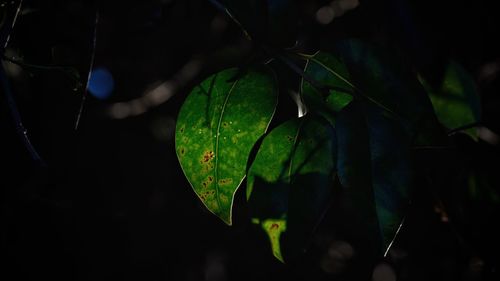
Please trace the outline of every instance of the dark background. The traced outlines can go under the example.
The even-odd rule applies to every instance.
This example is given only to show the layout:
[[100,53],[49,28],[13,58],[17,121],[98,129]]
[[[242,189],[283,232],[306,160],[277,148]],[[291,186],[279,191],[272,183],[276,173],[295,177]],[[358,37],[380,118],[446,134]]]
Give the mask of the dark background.
[[[84,84],[95,51],[94,69],[105,68],[113,75],[114,90],[108,99],[100,99],[88,94],[78,130],[75,125],[83,92],[68,70],[21,67],[4,62],[14,97],[31,141],[47,165],[42,167],[33,161],[17,134],[10,110],[2,92],[0,121],[1,201],[0,229],[1,247],[0,280],[268,280],[370,280],[373,271],[336,227],[349,224],[349,219],[330,209],[312,242],[311,249],[299,260],[285,266],[273,258],[266,237],[251,225],[243,205],[242,192],[238,192],[234,227],[229,227],[205,210],[186,181],[176,159],[173,137],[178,110],[190,88],[216,69],[252,62],[251,45],[234,24],[205,0],[124,1],[25,0],[5,55],[39,66],[70,66],[76,70]],[[329,49],[336,40],[355,37],[399,48],[406,54],[416,69],[438,86],[449,58],[460,62],[476,79],[481,95],[484,126],[500,135],[500,77],[499,12],[492,1],[443,0],[411,1],[384,0],[380,1],[362,1],[360,6],[325,26],[316,22],[314,13],[329,1],[297,1],[301,7],[297,23],[304,50]],[[460,134],[452,137],[455,148],[452,152],[419,158],[424,165],[431,162],[438,179],[434,186],[424,182],[416,193],[406,224],[387,258],[379,261],[374,274],[375,280],[424,280],[499,280],[498,229],[499,204],[487,199],[473,200],[466,196],[466,181],[459,172],[475,170],[498,191],[499,146],[481,140],[477,143]],[[159,104],[148,103],[144,97],[164,81],[174,90]],[[282,94],[276,122],[296,113],[291,98]],[[18,3],[2,1],[2,9],[12,9]],[[96,8],[99,12],[96,29]]]

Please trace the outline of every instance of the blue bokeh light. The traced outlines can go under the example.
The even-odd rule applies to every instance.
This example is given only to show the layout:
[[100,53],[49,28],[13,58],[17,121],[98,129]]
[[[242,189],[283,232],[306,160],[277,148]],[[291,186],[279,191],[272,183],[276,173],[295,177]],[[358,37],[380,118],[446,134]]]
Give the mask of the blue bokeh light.
[[88,91],[95,97],[99,99],[105,99],[109,97],[112,93],[114,88],[114,80],[112,75],[105,67],[99,67],[94,69],[91,73],[88,86]]

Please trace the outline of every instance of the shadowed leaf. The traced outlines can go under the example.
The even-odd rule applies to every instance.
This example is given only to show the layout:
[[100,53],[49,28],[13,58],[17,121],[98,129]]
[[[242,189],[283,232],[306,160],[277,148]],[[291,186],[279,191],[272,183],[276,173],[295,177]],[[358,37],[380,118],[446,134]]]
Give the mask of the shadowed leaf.
[[304,117],[290,120],[274,129],[264,140],[250,169],[248,174],[247,197],[254,222],[260,224],[269,237],[274,256],[282,261],[295,257],[304,251],[311,234],[321,218],[331,199],[332,185],[332,179],[335,169],[335,137],[333,128],[319,116],[314,117],[308,115]]
[[334,125],[334,115],[353,100],[354,89],[348,81],[350,77],[345,65],[333,55],[323,52],[318,52],[308,59],[305,66],[304,73],[328,89],[328,94],[323,93],[304,79],[302,79],[301,86],[301,90],[304,101],[309,110],[317,112],[329,120]]
[[347,67],[351,78],[350,82],[357,87],[363,101],[383,109],[383,114],[401,123],[417,145],[433,145],[446,142],[446,137],[438,122],[429,99],[423,88],[420,84],[415,73],[405,64],[403,59],[394,52],[390,52],[379,47],[363,43],[357,40],[341,41],[337,46],[337,51],[341,59]]
[[[420,81],[427,91],[432,102],[434,109],[439,120],[443,125],[449,129],[453,129],[477,122],[481,119],[481,105],[475,82],[468,72],[458,63],[451,61],[448,65],[444,76],[442,84],[440,89],[434,89],[426,82],[424,78],[420,77]],[[477,134],[474,128],[464,131],[476,140]]]
[[354,101],[339,113],[336,125],[338,140],[338,173],[341,184],[345,188],[352,205],[358,210],[359,217],[352,219],[364,220],[368,238],[382,246],[377,250],[377,254],[385,252],[390,245],[403,219],[408,204],[413,178],[410,155],[411,145],[411,137],[401,124],[397,121],[385,115],[381,109],[374,106],[364,106],[360,103]]

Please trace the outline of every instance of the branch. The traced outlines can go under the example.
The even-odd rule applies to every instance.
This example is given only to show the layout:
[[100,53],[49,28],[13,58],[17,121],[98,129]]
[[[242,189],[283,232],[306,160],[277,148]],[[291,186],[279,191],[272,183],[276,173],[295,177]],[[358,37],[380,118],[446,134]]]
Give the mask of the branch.
[[[96,7],[94,26],[93,36],[92,47],[91,57],[89,66],[89,70],[85,87],[77,116],[75,124],[75,130],[77,130],[79,125],[80,121],[83,111],[85,103],[88,93],[88,89],[89,83],[91,76],[95,59],[96,48],[97,34],[97,28],[99,20],[99,6]],[[99,5],[99,1],[98,4],[96,5]]]
[[[46,167],[45,163],[36,150],[29,139],[26,128],[23,125],[21,117],[19,113],[18,108],[11,90],[9,82],[2,61],[0,64],[0,82],[6,101],[7,105],[10,110],[10,114],[15,124],[16,131],[20,139],[29,153],[34,162],[35,162],[42,167]],[[0,39],[1,54],[3,55],[17,18],[21,10],[23,1],[20,0],[16,12],[5,20],[5,25],[1,28]],[[11,24],[9,24],[9,20],[11,20]]]
[[208,0],[216,9],[223,13],[227,14],[240,28],[248,39],[252,40],[252,38],[248,32],[239,21],[231,12],[231,11],[220,2],[217,0]]
[[2,86],[2,90],[4,94],[7,104],[10,110],[10,114],[15,123],[16,131],[19,137],[30,154],[33,160],[41,166],[45,167],[46,165],[28,138],[27,131],[23,125],[22,120],[12,93],[10,87],[4,68],[3,63],[0,66],[0,82]]

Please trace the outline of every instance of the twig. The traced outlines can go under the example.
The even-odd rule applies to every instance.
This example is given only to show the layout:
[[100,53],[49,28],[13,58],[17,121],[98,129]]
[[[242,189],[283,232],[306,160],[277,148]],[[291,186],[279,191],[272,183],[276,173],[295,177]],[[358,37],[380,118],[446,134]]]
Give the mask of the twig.
[[13,64],[17,65],[23,68],[29,68],[38,70],[53,71],[58,71],[62,72],[68,76],[71,79],[77,82],[79,82],[78,85],[81,86],[80,78],[69,71],[74,69],[72,68],[67,66],[53,65],[40,65],[28,63],[11,58],[4,55],[3,54],[2,59],[3,60]]
[[317,90],[325,96],[329,94],[329,90],[333,90],[346,93],[351,95],[355,94],[348,89],[340,87],[332,86],[326,86],[312,77],[299,67],[292,61],[287,57],[280,54],[276,54],[271,51],[267,48],[263,47],[264,51],[273,57],[274,57],[283,63],[287,66],[293,71],[300,76]]
[[10,110],[10,114],[15,123],[16,131],[18,135],[34,161],[44,168],[46,165],[30,141],[28,136],[27,131],[23,125],[22,120],[12,93],[10,89],[9,81],[8,80],[2,63],[0,66],[0,82],[2,85],[2,90],[6,99],[7,104]]
[[75,130],[77,130],[79,125],[80,121],[83,111],[85,103],[88,93],[88,88],[94,64],[95,58],[96,49],[97,33],[97,28],[99,20],[99,6],[97,6],[96,9],[94,27],[91,57],[89,66],[89,70],[85,87],[77,116],[75,124]]
[[230,10],[217,0],[208,0],[214,7],[220,11],[220,12],[225,13],[238,25],[248,39],[252,40],[252,38],[248,32],[235,16],[232,14]]
[[[20,139],[29,153],[34,162],[35,162],[42,167],[46,167],[45,163],[36,150],[29,139],[26,128],[23,125],[21,117],[19,113],[18,108],[11,90],[9,82],[2,62],[0,65],[0,82],[6,101],[7,105],[10,110],[10,114],[15,124],[16,131]],[[21,10],[23,1],[20,0],[16,11],[12,18],[12,23],[6,25],[2,28],[0,36],[0,41],[1,53],[3,57],[3,55],[18,16]],[[8,21],[6,18],[6,24]]]

